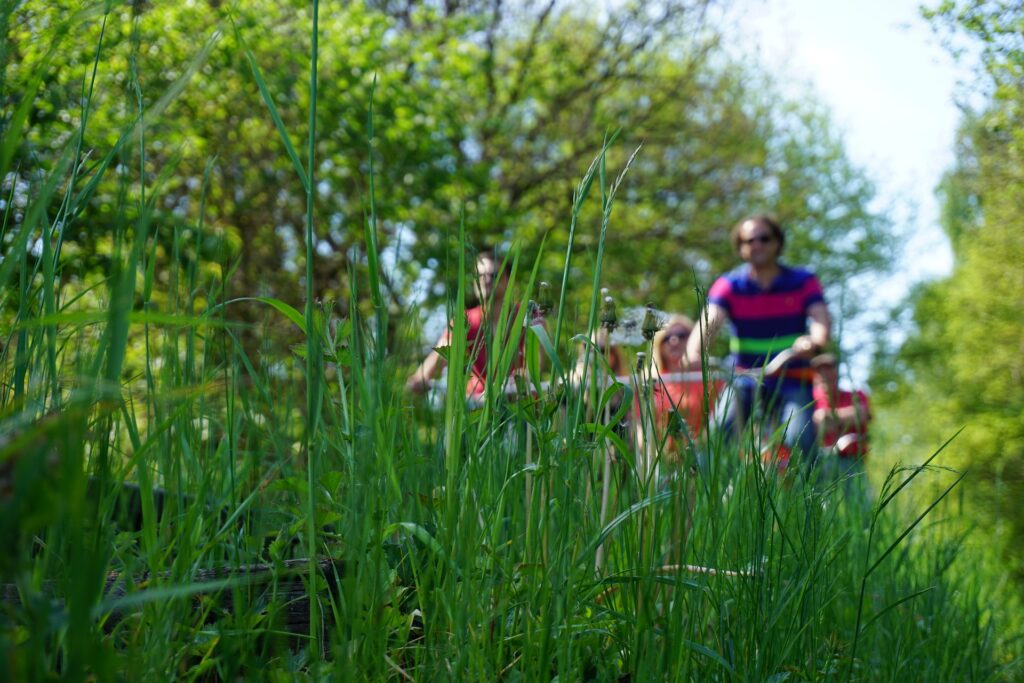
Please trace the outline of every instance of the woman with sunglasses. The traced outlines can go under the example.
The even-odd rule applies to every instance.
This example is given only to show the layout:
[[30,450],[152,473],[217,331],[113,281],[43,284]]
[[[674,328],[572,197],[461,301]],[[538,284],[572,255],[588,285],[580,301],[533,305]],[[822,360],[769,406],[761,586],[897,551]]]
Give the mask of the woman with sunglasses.
[[[687,342],[694,327],[693,322],[687,317],[680,315],[672,315],[655,335],[652,341],[652,357],[655,372],[653,376],[651,402],[656,433],[653,448],[658,448],[663,441],[662,459],[675,460],[690,441],[700,435],[706,422],[705,406],[714,403],[721,382],[715,382],[710,385],[706,404],[704,386],[700,373],[687,372],[684,363]],[[645,436],[638,432],[638,439],[642,444]]]

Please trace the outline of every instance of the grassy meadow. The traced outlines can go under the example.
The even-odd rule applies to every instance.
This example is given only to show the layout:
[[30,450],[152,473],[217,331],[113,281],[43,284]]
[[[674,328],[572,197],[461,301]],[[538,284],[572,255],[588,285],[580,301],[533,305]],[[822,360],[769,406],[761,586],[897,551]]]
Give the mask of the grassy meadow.
[[[943,469],[943,452],[923,452],[916,462],[872,475],[873,491],[863,495],[841,482],[775,474],[739,455],[761,437],[753,425],[738,448],[713,432],[656,439],[648,462],[605,415],[616,391],[625,392],[624,414],[638,394],[638,424],[653,424],[643,364],[629,386],[591,395],[567,382],[580,341],[600,324],[598,290],[621,168],[609,168],[607,147],[582,174],[564,224],[571,237],[560,274],[545,273],[555,291],[544,327],[523,324],[532,300],[539,300],[540,266],[511,254],[512,294],[503,312],[512,335],[490,359],[490,377],[505,377],[523,336],[528,372],[517,396],[491,386],[482,405],[469,405],[457,390],[433,405],[404,393],[403,383],[420,351],[417,310],[391,311],[382,284],[388,267],[379,247],[374,168],[368,167],[363,259],[343,308],[317,298],[315,237],[317,49],[314,1],[308,139],[291,142],[255,62],[252,75],[307,196],[304,309],[230,284],[234,263],[203,262],[197,255],[214,228],[200,219],[168,225],[156,219],[154,189],[117,170],[126,148],[145,165],[147,118],[142,102],[115,155],[85,158],[90,91],[85,86],[80,137],[69,140],[59,164],[33,175],[29,187],[5,186],[0,269],[0,557],[0,678],[7,680],[448,680],[985,681],[1019,677],[1018,646],[1001,632],[987,572],[974,572],[957,512],[958,473]],[[68,277],[61,227],[79,220],[100,177],[122,177],[103,235],[108,251],[102,276]],[[446,267],[459,275],[449,295],[450,311],[465,307],[474,247],[463,231]],[[447,386],[465,385],[463,317],[455,314]],[[575,275],[573,238],[592,231],[596,266],[582,280]],[[6,174],[24,120],[15,113],[6,123],[0,170]],[[591,306],[576,314],[565,303],[568,290],[586,293]],[[591,350],[586,376],[603,378],[607,363]],[[908,494],[927,479],[939,493],[923,501]],[[209,173],[192,198],[204,208],[213,182]],[[602,216],[599,226],[578,220],[585,206]],[[239,320],[241,305],[260,311],[260,322]]]

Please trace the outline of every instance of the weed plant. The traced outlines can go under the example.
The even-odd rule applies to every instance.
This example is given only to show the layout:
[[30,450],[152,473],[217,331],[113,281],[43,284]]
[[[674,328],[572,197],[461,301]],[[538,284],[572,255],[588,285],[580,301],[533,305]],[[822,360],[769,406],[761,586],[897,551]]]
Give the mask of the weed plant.
[[[203,211],[189,229],[154,222],[153,197],[125,177],[108,277],[90,287],[63,278],[61,226],[81,215],[96,182],[126,158],[145,164],[146,113],[141,104],[118,149],[81,173],[89,100],[85,98],[80,135],[60,165],[33,181],[23,216],[5,203],[0,270],[3,345],[0,354],[0,524],[3,607],[0,617],[0,671],[6,680],[328,679],[333,680],[995,680],[1016,672],[981,595],[983,578],[950,571],[962,561],[963,538],[948,530],[941,498],[922,510],[900,509],[901,492],[918,475],[938,476],[929,465],[893,470],[874,497],[803,475],[780,477],[739,455],[755,446],[759,426],[733,445],[709,429],[674,453],[658,438],[648,459],[613,425],[637,406],[638,423],[651,420],[643,366],[629,385],[592,395],[568,382],[569,350],[597,327],[600,272],[618,181],[607,178],[605,145],[579,183],[571,212],[559,303],[542,326],[527,323],[539,269],[509,256],[515,299],[503,305],[508,339],[493,340],[488,378],[506,377],[522,338],[527,369],[518,395],[508,399],[492,380],[480,406],[451,390],[438,410],[401,392],[418,331],[389,321],[383,297],[372,180],[365,231],[366,278],[356,280],[346,320],[313,296],[315,112],[311,110],[307,160],[299,160],[250,52],[249,65],[309,196],[306,308],[300,312],[280,300],[230,290],[230,264],[216,277],[185,257],[204,235]],[[580,208],[598,200],[603,215],[586,318],[566,316],[565,294],[589,286],[569,279]],[[268,327],[290,326],[305,342],[293,352],[268,346],[253,355],[231,313],[241,298],[266,305]],[[446,386],[463,387],[466,374],[463,316],[455,315]],[[464,235],[450,264],[464,275],[473,256]],[[607,373],[607,363],[591,348],[584,380]],[[463,275],[451,297],[450,311],[463,309],[468,285]],[[616,390],[627,394],[618,415],[601,419]],[[316,23],[309,84],[316,103]],[[5,148],[20,131],[17,117],[6,121]],[[209,171],[196,199],[202,207],[214,175]]]

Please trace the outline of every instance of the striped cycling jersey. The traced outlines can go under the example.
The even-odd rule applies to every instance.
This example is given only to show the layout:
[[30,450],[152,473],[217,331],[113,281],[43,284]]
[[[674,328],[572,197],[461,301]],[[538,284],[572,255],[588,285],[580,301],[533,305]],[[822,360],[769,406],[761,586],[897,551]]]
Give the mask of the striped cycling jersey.
[[[708,301],[723,308],[729,317],[732,336],[730,347],[736,366],[742,368],[762,367],[780,352],[790,347],[797,338],[808,333],[808,310],[811,305],[824,301],[822,288],[816,276],[808,270],[779,265],[781,272],[767,289],[763,289],[753,277],[749,265],[743,265],[718,278],[709,290]],[[787,366],[790,371],[809,368],[808,360],[794,359]]]

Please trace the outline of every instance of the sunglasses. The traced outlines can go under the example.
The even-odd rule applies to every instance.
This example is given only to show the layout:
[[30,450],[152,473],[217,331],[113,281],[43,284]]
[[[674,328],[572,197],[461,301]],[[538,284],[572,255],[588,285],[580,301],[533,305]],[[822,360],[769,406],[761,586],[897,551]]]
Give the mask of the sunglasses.
[[776,240],[774,236],[765,234],[766,235],[760,235],[746,239],[740,239],[739,241],[741,245],[749,246],[755,243],[766,244],[772,243]]

